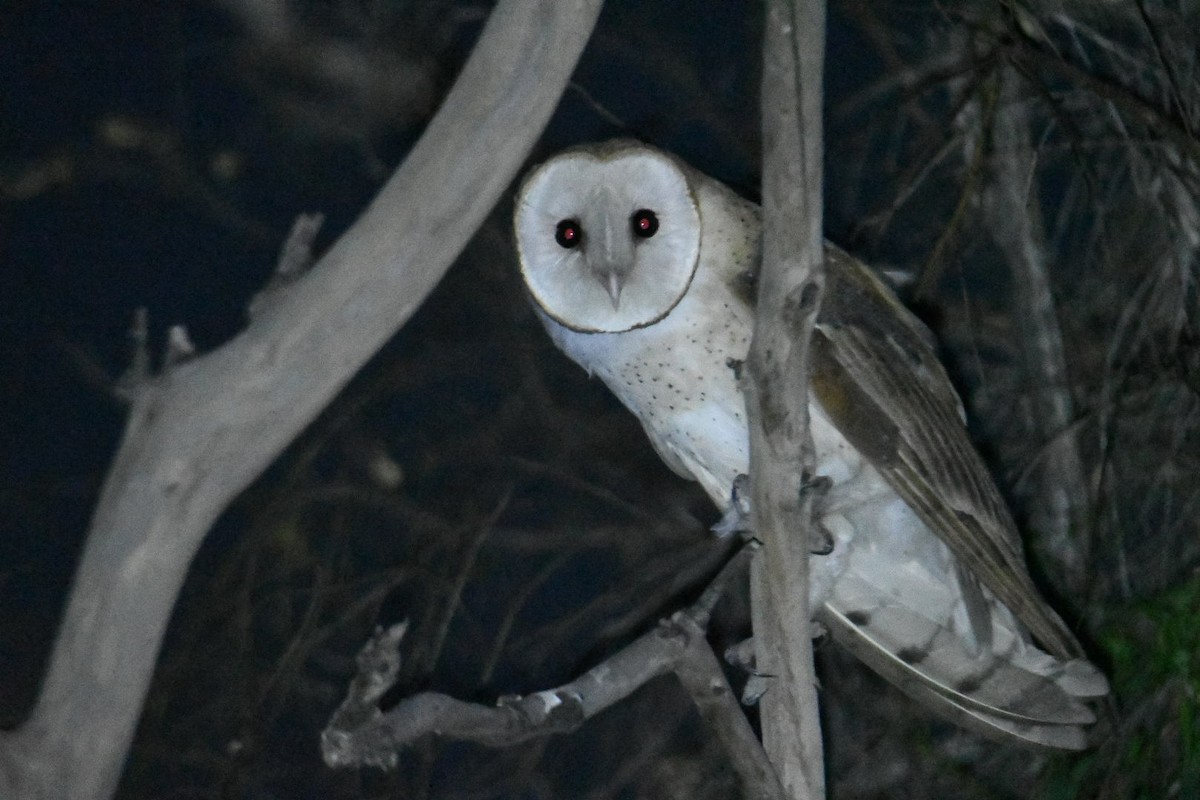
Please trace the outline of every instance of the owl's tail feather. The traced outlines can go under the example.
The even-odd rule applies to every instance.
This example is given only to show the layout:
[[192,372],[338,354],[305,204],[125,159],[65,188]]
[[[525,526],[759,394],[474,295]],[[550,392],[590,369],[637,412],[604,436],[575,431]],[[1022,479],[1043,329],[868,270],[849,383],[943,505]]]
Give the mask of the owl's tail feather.
[[1014,738],[1031,745],[1075,751],[1089,746],[1085,727],[1097,719],[1086,701],[1106,694],[1108,686],[1101,673],[1084,660],[1062,662],[1037,649],[1012,631],[1003,615],[998,615],[994,645],[982,654],[958,634],[901,605],[864,582],[844,577],[833,596],[820,608],[818,616],[839,643],[898,688],[956,722],[993,738]]

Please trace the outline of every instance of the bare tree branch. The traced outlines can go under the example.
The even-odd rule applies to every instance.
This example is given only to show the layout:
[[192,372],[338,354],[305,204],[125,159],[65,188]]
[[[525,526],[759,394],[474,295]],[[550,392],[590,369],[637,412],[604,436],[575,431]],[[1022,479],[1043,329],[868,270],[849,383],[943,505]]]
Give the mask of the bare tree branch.
[[744,386],[750,431],[753,528],[764,546],[752,575],[753,616],[758,670],[773,678],[762,700],[763,742],[790,798],[810,800],[824,796],[823,758],[811,649],[808,601],[808,530],[811,523],[811,493],[802,493],[803,476],[811,475],[814,458],[807,413],[808,343],[818,310],[823,283],[822,187],[822,90],[826,9],[822,0],[774,0],[767,5],[762,92],[763,137],[763,263],[759,281],[756,319]]
[[497,747],[509,746],[544,736],[571,732],[600,712],[621,701],[654,678],[675,673],[728,754],[743,783],[745,797],[766,800],[786,800],[786,795],[706,640],[705,633],[713,608],[736,578],[744,574],[755,548],[747,546],[729,561],[694,605],[666,620],[570,683],[524,696],[501,698],[494,707],[465,702],[443,694],[428,692],[407,698],[385,713],[376,704],[395,681],[399,672],[399,648],[407,625],[378,630],[358,655],[359,670],[344,700],[322,735],[323,754],[330,767],[369,765],[390,769],[399,765],[400,749],[430,734]]
[[171,610],[192,558],[216,517],[328,403],[370,356],[412,315],[469,239],[521,165],[556,104],[598,14],[601,0],[503,0],[493,13],[461,75],[420,141],[364,214],[303,279],[277,293],[240,336],[207,356],[187,361],[132,390],[133,404],[127,430],[101,495],[40,696],[28,722],[0,740],[0,797],[102,800],[116,787]]
[[1036,184],[1037,155],[1031,139],[1030,118],[1019,91],[1020,78],[1008,69],[999,71],[1000,103],[991,126],[994,151],[991,180],[985,184],[983,208],[987,227],[1009,264],[1017,291],[1015,317],[1024,321],[1017,329],[1027,372],[1033,385],[1030,389],[1032,426],[1041,440],[1051,442],[1039,463],[1031,496],[1032,522],[1045,551],[1053,558],[1058,575],[1075,596],[1083,596],[1088,536],[1083,528],[1089,493],[1076,436],[1069,432],[1075,413],[1065,352],[1049,277],[1049,260]]

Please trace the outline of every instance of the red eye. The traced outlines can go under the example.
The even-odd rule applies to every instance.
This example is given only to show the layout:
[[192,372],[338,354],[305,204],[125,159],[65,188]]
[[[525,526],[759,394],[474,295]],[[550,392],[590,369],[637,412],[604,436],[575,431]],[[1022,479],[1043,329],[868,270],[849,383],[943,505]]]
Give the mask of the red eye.
[[631,222],[633,233],[640,238],[649,238],[655,235],[659,228],[659,222],[657,216],[653,211],[646,209],[640,209],[631,216]]
[[582,230],[577,220],[573,219],[564,219],[557,224],[555,236],[557,244],[566,249],[572,249],[580,244],[582,237]]

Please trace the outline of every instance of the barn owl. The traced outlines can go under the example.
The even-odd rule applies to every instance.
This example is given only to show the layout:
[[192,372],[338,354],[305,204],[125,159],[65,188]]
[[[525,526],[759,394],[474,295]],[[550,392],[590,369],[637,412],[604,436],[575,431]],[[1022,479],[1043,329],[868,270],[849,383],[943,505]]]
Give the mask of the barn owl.
[[[826,293],[813,335],[810,414],[817,470],[825,486],[814,514],[833,548],[810,559],[810,608],[840,644],[911,696],[965,726],[992,736],[1058,749],[1083,749],[1095,715],[1088,702],[1107,694],[1107,684],[1058,615],[1042,600],[1028,575],[1015,525],[966,433],[961,404],[934,352],[932,335],[865,266],[832,245],[826,245]],[[628,140],[570,149],[530,171],[516,196],[514,226],[521,273],[541,320],[557,346],[592,375],[599,376],[642,424],[657,453],[676,473],[699,482],[720,510],[729,511],[734,481],[749,470],[749,440],[743,396],[731,365],[746,356],[753,326],[752,282],[760,260],[760,209],[664,152]]]

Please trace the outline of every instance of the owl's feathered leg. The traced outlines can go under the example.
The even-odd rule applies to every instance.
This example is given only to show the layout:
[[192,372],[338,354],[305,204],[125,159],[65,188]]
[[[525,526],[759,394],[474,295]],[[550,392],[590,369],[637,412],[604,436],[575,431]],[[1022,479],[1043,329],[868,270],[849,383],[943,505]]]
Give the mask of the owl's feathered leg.
[[[752,533],[749,478],[745,473],[738,475],[732,483],[729,507],[722,517],[711,529],[717,536],[723,538],[734,533]],[[800,489],[800,502],[805,499],[804,494],[813,493],[814,522],[810,529],[809,552],[814,555],[829,555],[834,549],[834,536],[821,521],[823,516],[821,504],[832,486],[832,480],[824,475],[805,480]]]
[[751,531],[751,518],[749,476],[743,473],[736,476],[731,486],[730,501],[727,509],[720,520],[711,527],[711,531],[720,538],[724,538],[735,533],[747,533]]
[[834,536],[822,521],[824,517],[823,505],[828,494],[833,485],[832,479],[823,475],[806,478],[800,490],[802,504],[806,494],[812,494],[812,508],[813,512],[812,521],[808,531],[809,541],[809,553],[815,555],[828,555],[833,552],[835,544]]

